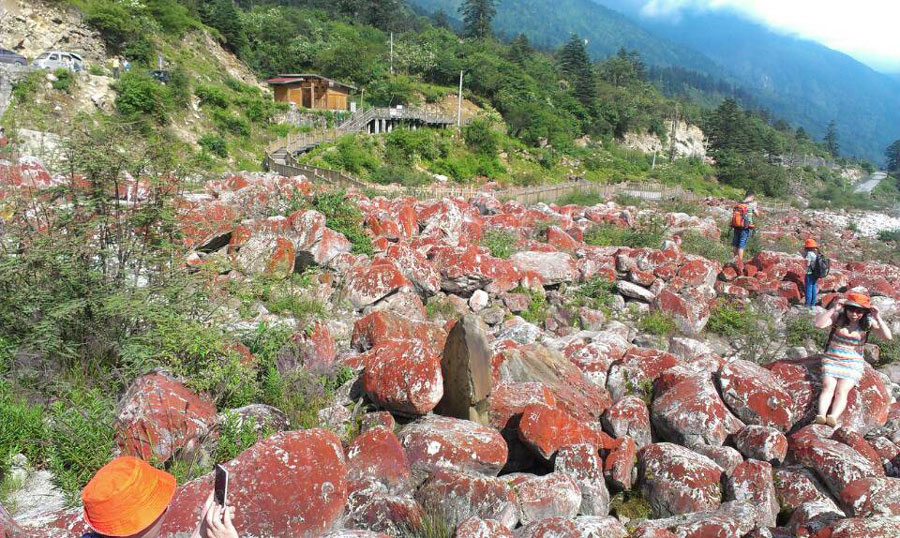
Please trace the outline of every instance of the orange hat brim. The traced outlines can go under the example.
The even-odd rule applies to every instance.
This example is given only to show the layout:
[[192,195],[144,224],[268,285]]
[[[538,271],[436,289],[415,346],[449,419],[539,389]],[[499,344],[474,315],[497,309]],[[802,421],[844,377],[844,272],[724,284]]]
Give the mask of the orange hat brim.
[[103,535],[113,537],[127,537],[138,533],[150,527],[165,511],[174,496],[177,485],[175,477],[167,472],[154,468],[148,464],[146,471],[155,482],[140,504],[125,514],[124,510],[111,514],[109,518],[90,518],[87,511],[83,511],[84,519],[94,530]]

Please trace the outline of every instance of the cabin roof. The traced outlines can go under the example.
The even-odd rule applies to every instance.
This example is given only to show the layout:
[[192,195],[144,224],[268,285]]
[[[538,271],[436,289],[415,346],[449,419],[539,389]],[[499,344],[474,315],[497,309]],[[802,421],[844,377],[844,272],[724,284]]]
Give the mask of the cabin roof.
[[327,82],[329,87],[337,86],[349,90],[357,90],[357,87],[347,84],[316,74],[280,74],[270,78],[266,82],[270,85],[282,85],[293,84],[298,82],[302,82],[308,79],[318,79]]

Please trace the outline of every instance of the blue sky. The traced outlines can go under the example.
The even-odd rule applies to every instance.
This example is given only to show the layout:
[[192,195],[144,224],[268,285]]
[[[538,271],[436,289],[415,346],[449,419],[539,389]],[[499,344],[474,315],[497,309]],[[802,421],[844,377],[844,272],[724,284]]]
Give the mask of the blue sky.
[[710,10],[730,9],[780,32],[812,40],[850,55],[879,71],[900,73],[900,1],[894,0],[630,0],[638,5],[642,5],[641,14],[647,17],[672,17],[687,9]]

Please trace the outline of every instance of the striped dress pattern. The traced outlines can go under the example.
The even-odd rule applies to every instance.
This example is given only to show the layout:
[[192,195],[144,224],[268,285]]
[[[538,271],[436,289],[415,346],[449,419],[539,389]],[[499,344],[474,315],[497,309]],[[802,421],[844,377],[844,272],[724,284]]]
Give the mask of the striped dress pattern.
[[865,361],[861,350],[862,346],[862,336],[855,336],[845,328],[841,327],[835,330],[828,344],[822,360],[822,374],[841,379],[847,379],[858,382],[862,376]]

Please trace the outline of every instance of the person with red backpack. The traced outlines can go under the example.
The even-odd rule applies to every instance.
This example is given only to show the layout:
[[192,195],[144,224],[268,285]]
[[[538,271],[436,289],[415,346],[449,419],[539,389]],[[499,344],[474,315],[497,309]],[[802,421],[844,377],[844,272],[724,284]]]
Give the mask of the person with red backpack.
[[735,258],[735,266],[739,273],[743,272],[743,258],[745,249],[748,242],[755,227],[754,218],[759,214],[755,198],[755,194],[752,190],[748,190],[743,200],[735,205],[733,209],[731,224],[733,231],[732,247]]

